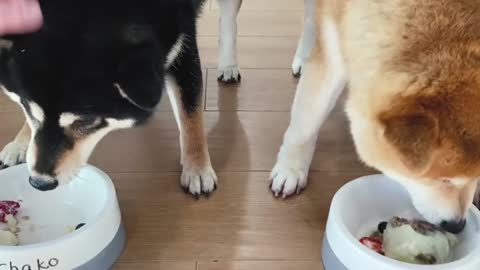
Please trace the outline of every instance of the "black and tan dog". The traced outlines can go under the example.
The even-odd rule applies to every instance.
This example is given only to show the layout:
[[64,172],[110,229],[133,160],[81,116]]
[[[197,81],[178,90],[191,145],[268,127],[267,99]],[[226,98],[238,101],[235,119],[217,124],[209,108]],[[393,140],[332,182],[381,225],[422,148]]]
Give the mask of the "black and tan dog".
[[147,121],[153,112],[166,88],[172,102],[180,131],[183,171],[181,179],[182,186],[195,196],[212,192],[216,186],[217,178],[211,165],[204,130],[200,102],[202,94],[202,74],[196,39],[196,20],[202,5],[203,0],[142,0],[133,2],[122,0],[83,1],[61,0],[40,0],[45,19],[44,27],[33,34],[7,36],[1,41],[0,68],[0,83],[6,94],[21,106],[25,113],[27,122],[15,139],[3,149],[0,155],[1,166],[10,166],[26,161],[31,174],[30,183],[39,190],[50,190],[70,180],[87,161],[96,144],[108,133],[114,130],[134,127]]
[[[212,192],[216,184],[216,176],[211,167],[203,129],[201,110],[197,108],[201,91],[201,78],[196,35],[196,19],[204,0],[157,1],[143,0],[134,4],[124,1],[102,0],[77,3],[73,1],[40,0],[45,17],[45,25],[38,33],[5,37],[0,42],[1,53],[0,60],[0,85],[10,97],[24,109],[27,120],[17,137],[0,152],[0,168],[10,166],[27,161],[32,174],[31,184],[42,190],[53,189],[59,184],[72,178],[80,166],[86,162],[97,142],[109,132],[118,129],[131,127],[146,121],[159,101],[164,88],[168,90],[182,134],[181,138],[183,171],[182,184],[193,195]],[[243,0],[218,0],[220,11],[220,25],[218,78],[220,82],[233,83],[241,80],[237,57],[237,17]],[[315,0],[305,0],[305,26],[292,67],[295,75],[299,75],[303,64],[307,61],[315,41]]]

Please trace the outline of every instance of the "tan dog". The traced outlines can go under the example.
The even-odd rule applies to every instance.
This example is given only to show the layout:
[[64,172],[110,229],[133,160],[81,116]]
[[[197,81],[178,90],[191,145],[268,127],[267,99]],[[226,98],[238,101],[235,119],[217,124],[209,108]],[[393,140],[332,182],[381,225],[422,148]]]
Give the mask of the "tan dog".
[[480,174],[480,0],[393,0],[389,1],[367,0],[317,0],[317,43],[309,63],[305,66],[292,109],[292,118],[279,154],[277,163],[272,172],[272,190],[277,195],[289,196],[305,187],[319,129],[333,107],[338,97],[348,81],[350,91],[346,107],[346,111],[351,123],[351,132],[360,158],[368,165],[381,171],[402,183],[409,191],[416,207],[427,220],[441,225],[450,232],[461,232],[465,225],[465,215],[473,200]]
[[[240,82],[241,78],[237,54],[237,30],[238,26],[237,17],[241,7],[243,0],[217,0],[220,9],[219,30],[219,43],[218,70],[218,80],[225,83],[235,83]],[[303,66],[311,55],[312,48],[315,44],[316,34],[315,10],[316,0],[304,0],[305,9],[304,10],[304,25],[301,37],[298,44],[292,64],[292,72],[295,77],[300,77],[303,70]]]

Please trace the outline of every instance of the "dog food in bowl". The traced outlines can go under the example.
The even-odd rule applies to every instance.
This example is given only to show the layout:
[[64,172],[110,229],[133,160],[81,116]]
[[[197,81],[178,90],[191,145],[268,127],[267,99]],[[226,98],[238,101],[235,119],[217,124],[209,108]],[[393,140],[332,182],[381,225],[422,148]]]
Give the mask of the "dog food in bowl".
[[411,220],[395,217],[388,222],[383,222],[379,224],[378,228],[371,236],[360,239],[360,242],[367,247],[377,252],[390,258],[409,263],[430,265],[446,263],[451,260],[452,250],[459,241],[456,236],[441,229],[434,225],[422,220]]
[[18,236],[19,228],[17,227],[18,223],[16,216],[20,208],[20,203],[15,201],[0,201],[0,223],[3,223],[4,225],[0,227],[0,245],[7,245],[14,246],[19,244]]
[[[472,205],[466,212],[466,225],[463,231],[455,236],[458,238],[456,245],[451,247],[450,256],[447,262],[428,265],[410,263],[391,258],[369,250],[359,241],[362,237],[370,235],[373,228],[377,227],[379,222],[389,220],[393,217],[407,217],[411,219],[423,219],[412,203],[410,194],[397,182],[383,175],[372,175],[353,180],[344,185],[334,196],[330,209],[326,227],[322,251],[322,257],[325,270],[427,270],[480,270],[480,216],[480,211]],[[383,245],[386,244],[382,241],[381,251],[385,251]],[[386,229],[388,224],[381,225]]]
[[[35,233],[36,225],[30,222],[30,216],[23,216],[19,219],[17,219],[17,215],[21,210],[21,202],[13,201],[0,201],[0,245],[7,246],[13,246],[22,245],[19,234],[21,233],[23,228],[25,234],[27,230],[31,233]],[[79,229],[85,225],[85,223],[81,223],[75,226],[68,226],[65,233],[71,233]]]

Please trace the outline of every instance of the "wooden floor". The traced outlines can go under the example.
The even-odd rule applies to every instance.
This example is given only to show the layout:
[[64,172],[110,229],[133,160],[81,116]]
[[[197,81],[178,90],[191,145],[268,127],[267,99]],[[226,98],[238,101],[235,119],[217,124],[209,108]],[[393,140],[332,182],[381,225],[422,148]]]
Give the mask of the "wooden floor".
[[[101,142],[90,162],[108,172],[115,181],[128,233],[127,248],[114,270],[151,270],[155,269],[180,270],[321,270],[321,243],[330,201],[335,191],[348,180],[373,172],[360,165],[354,152],[342,107],[337,108],[322,129],[307,190],[301,196],[286,200],[275,199],[268,190],[268,174],[274,163],[281,140],[289,121],[289,112],[297,81],[292,77],[290,68],[301,27],[303,0],[245,0],[240,16],[239,56],[243,78],[241,85],[225,87],[216,82],[217,46],[217,6],[214,0],[207,5],[201,21],[199,40],[206,81],[205,115],[211,156],[220,181],[218,191],[208,199],[203,198],[197,201],[182,192],[179,182],[180,174],[178,133],[174,118],[166,99],[159,112],[148,126],[111,134]],[[9,142],[22,125],[23,117],[15,106],[0,96],[0,146]]]

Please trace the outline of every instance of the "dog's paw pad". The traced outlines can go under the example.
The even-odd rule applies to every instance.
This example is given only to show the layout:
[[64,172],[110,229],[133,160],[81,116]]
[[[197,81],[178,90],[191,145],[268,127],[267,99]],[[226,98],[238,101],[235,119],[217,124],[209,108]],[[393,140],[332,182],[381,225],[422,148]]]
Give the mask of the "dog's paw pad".
[[241,75],[238,66],[228,66],[223,68],[219,68],[218,75],[218,81],[229,84],[236,83],[241,81]]
[[28,144],[25,144],[13,141],[6,145],[2,151],[0,153],[0,169],[1,169],[23,163],[26,161],[26,155],[28,147]]
[[208,167],[196,170],[192,169],[185,168],[182,173],[181,179],[181,183],[182,187],[186,193],[192,194],[195,198],[199,198],[201,194],[205,194],[207,196],[215,190],[217,186],[217,177],[212,167],[208,165]]
[[286,165],[282,164],[277,164],[272,171],[270,176],[271,182],[270,188],[276,197],[282,196],[283,199],[294,194],[298,194],[306,187],[307,183],[308,172],[305,170],[290,167]]

